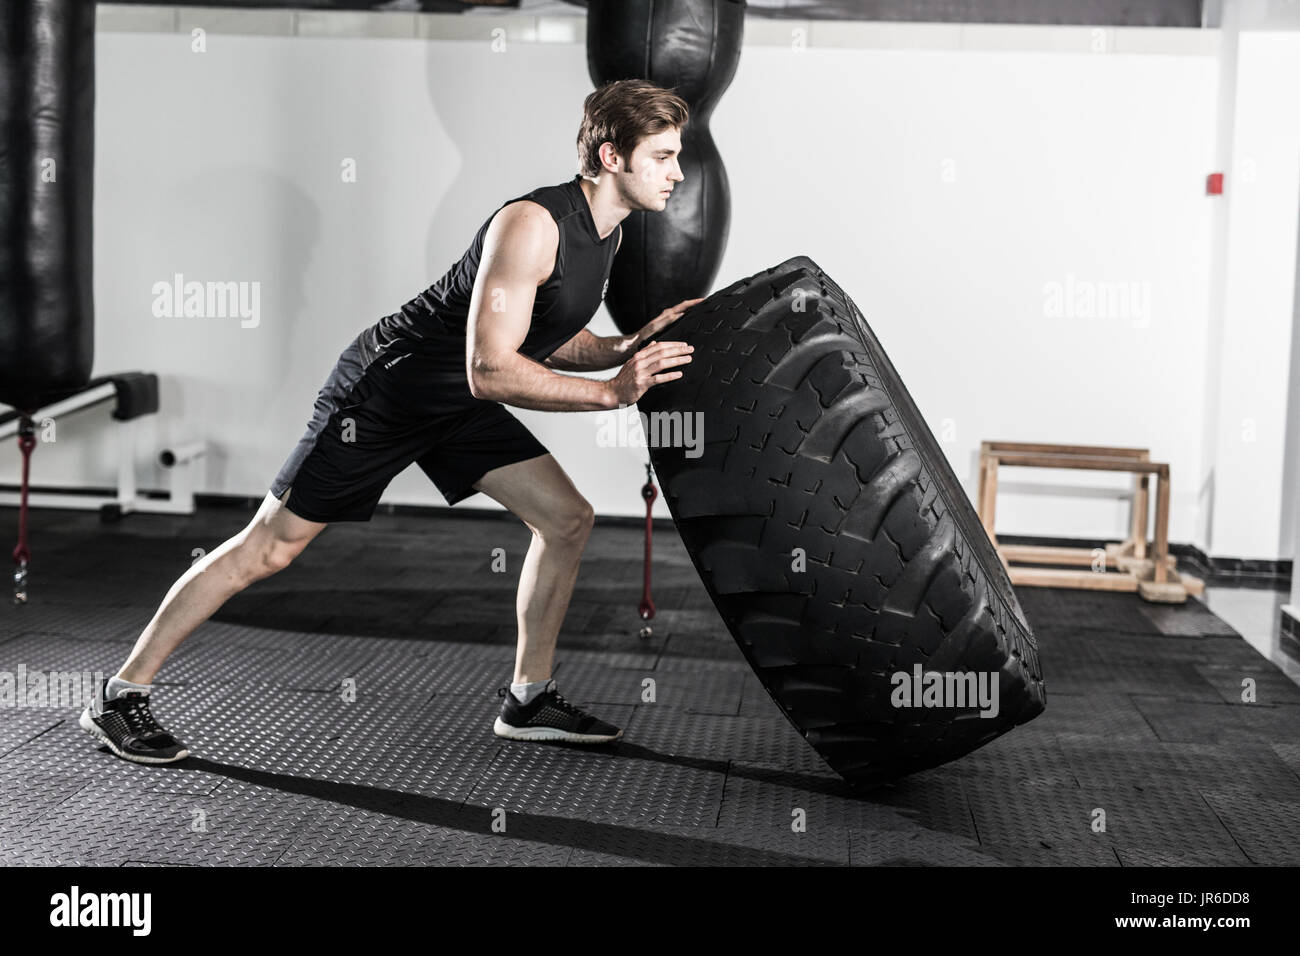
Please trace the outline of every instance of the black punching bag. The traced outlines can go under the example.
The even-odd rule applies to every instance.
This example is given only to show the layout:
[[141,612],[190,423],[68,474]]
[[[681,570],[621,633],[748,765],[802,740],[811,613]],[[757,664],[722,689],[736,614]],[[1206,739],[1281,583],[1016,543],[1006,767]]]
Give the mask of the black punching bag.
[[95,3],[84,0],[4,0],[0,5],[0,401],[26,413],[88,383],[93,359],[92,235]]
[[677,184],[663,212],[633,211],[623,222],[623,243],[612,268],[605,304],[616,325],[625,335],[635,332],[669,306],[707,294],[717,274],[729,229],[730,199],[726,172],[708,127],[710,115],[734,75],[740,55],[745,11],[745,0],[592,0],[588,3],[587,50],[589,76],[597,87],[619,79],[643,79],[674,92],[687,103],[692,113],[682,135],[681,167],[684,180]]

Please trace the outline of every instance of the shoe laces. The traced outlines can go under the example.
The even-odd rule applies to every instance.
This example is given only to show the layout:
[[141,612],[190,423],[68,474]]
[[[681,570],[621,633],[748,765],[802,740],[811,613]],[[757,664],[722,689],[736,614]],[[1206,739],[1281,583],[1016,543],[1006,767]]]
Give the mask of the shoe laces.
[[555,706],[568,713],[578,716],[586,716],[585,711],[570,702],[561,694],[556,690],[552,690],[552,701]]
[[149,695],[141,694],[129,694],[123,699],[127,702],[117,709],[132,732],[138,735],[145,736],[166,735],[166,731],[162,728],[152,714],[150,708]]
[[[552,683],[552,690],[548,692],[550,696],[550,702],[560,710],[578,716],[587,716],[585,711],[568,701]],[[505,698],[510,689],[510,685],[504,685],[498,688],[497,694],[498,698]],[[547,693],[542,693],[537,699],[545,697]]]

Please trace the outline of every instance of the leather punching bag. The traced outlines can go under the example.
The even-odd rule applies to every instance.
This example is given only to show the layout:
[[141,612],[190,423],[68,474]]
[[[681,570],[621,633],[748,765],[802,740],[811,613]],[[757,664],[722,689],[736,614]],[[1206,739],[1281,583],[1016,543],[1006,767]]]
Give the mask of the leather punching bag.
[[587,52],[589,75],[596,86],[620,79],[643,79],[674,92],[687,103],[692,113],[682,135],[681,167],[683,176],[662,212],[633,211],[623,222],[623,244],[613,265],[604,305],[623,334],[634,333],[666,308],[683,300],[705,296],[713,285],[726,244],[731,211],[727,175],[708,127],[710,115],[735,74],[742,46],[745,0],[592,0],[588,3]]
[[58,396],[88,383],[93,360],[92,237],[95,3],[82,0],[5,0],[0,6],[0,401],[28,414]]

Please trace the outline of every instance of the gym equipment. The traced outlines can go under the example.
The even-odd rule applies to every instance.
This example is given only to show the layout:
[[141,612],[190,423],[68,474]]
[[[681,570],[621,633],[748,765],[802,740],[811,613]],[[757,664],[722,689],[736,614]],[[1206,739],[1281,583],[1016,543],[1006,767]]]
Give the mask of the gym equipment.
[[[987,441],[981,443],[978,503],[980,519],[1014,585],[1134,592],[1151,603],[1185,604],[1188,594],[1203,595],[1204,581],[1177,569],[1177,559],[1168,553],[1170,471],[1168,463],[1151,462],[1149,449],[1101,446]],[[1126,472],[1135,475],[1130,533],[1124,542],[1111,542],[1096,554],[1093,549],[1026,545],[999,545],[994,529],[999,466],[1078,469]],[[1151,478],[1157,483],[1154,539],[1148,539]],[[1091,567],[1086,571],[1022,566],[1026,563]]]
[[[682,378],[657,385],[642,397],[638,408],[659,431],[650,453],[676,527],[709,593],[735,640],[773,700],[829,765],[854,785],[873,785],[960,757],[1044,711],[1046,697],[1036,643],[1001,562],[949,464],[880,344],[852,300],[810,258],[799,256],[734,283],[695,306],[655,337],[694,345],[693,359]],[[951,691],[983,681],[996,691],[997,706],[980,709],[910,696],[913,687],[933,687],[932,673]],[[662,437],[676,415],[702,414],[704,443],[694,459]],[[909,700],[899,703],[904,681]]]
[[[194,465],[207,454],[206,442],[196,441],[170,446],[158,452],[157,463],[169,471],[170,487],[166,498],[141,495],[138,491],[136,473],[136,451],[140,444],[139,425],[145,416],[158,413],[159,407],[159,382],[156,374],[136,371],[93,378],[84,388],[33,411],[27,418],[33,443],[38,426],[65,421],[72,414],[112,403],[111,417],[118,424],[115,430],[118,448],[117,489],[111,496],[56,491],[27,494],[31,506],[71,509],[99,510],[102,522],[115,521],[130,513],[193,514]],[[0,441],[24,432],[24,416],[16,412],[0,413]],[[0,491],[0,505],[20,504],[20,494]]]
[[742,0],[590,0],[587,21],[588,74],[597,86],[620,79],[642,79],[671,90],[687,102],[692,114],[682,134],[682,151],[679,158],[684,180],[676,185],[663,212],[633,211],[623,222],[623,242],[613,266],[604,303],[618,328],[626,335],[637,331],[671,305],[704,295],[713,285],[726,245],[730,216],[730,196],[726,172],[708,126],[711,113],[733,78],[740,57],[746,5]]
[[0,402],[26,412],[36,408],[48,392],[85,386],[93,363],[92,246],[95,4],[69,0],[9,0],[0,25],[0,191]]
[[23,456],[18,542],[14,550],[13,601],[26,603],[29,560],[27,512],[31,453],[37,445],[32,413],[51,393],[75,391],[87,384],[93,360],[92,246],[95,4],[69,0],[9,0],[0,19],[0,238],[0,401],[18,409],[19,448]]

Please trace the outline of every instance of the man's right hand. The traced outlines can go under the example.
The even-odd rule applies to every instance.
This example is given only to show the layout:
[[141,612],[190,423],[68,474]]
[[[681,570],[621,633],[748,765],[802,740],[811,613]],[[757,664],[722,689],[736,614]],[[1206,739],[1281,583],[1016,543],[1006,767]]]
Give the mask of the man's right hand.
[[693,347],[683,342],[671,341],[659,341],[644,347],[622,366],[618,374],[607,382],[618,405],[629,406],[637,402],[651,386],[680,378],[684,372],[668,370],[691,361]]

